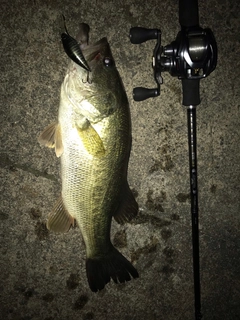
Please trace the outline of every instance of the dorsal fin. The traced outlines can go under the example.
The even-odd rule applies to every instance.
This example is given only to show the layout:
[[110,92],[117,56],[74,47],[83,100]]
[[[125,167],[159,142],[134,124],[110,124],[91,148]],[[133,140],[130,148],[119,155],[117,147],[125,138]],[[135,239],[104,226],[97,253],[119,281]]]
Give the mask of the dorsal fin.
[[68,212],[65,208],[65,207],[63,203],[62,196],[60,196],[48,218],[47,223],[47,228],[52,231],[57,232],[66,232],[68,231],[70,227],[74,225],[74,219]]
[[55,148],[55,152],[57,157],[59,157],[61,156],[63,152],[63,148],[61,132],[61,127],[56,121],[45,128],[38,138],[38,141],[40,144],[50,148]]
[[132,192],[129,187],[127,180],[126,183],[121,194],[121,201],[119,206],[115,214],[114,213],[114,218],[118,223],[122,224],[130,221],[137,215],[138,211],[138,205],[134,197]]

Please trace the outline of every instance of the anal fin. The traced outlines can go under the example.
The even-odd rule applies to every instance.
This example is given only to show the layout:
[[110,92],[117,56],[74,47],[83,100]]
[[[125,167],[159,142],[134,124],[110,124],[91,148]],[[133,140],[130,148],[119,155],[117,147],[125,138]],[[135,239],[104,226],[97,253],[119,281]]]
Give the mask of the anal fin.
[[114,213],[114,218],[118,223],[122,224],[126,222],[130,222],[138,213],[138,205],[134,197],[132,192],[129,187],[127,180],[126,183],[123,188],[123,190],[121,193],[121,201],[119,206],[115,214]]
[[67,232],[71,226],[72,225],[74,225],[74,219],[68,212],[65,208],[63,202],[62,197],[60,196],[48,218],[47,223],[47,228],[52,231],[57,232]]

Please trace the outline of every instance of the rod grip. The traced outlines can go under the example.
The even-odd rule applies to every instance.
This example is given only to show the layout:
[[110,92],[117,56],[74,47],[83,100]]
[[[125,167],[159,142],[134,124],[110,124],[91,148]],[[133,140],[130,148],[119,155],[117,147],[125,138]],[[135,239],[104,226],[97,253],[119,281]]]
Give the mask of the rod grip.
[[131,43],[135,44],[139,44],[148,40],[155,39],[157,39],[158,35],[158,29],[150,29],[139,27],[134,27],[130,29],[130,39]]
[[198,26],[199,24],[198,2],[198,0],[179,0],[179,22],[182,27],[187,27]]
[[196,106],[200,104],[200,94],[199,89],[200,79],[193,79],[195,80],[189,79],[182,79],[182,86],[183,96],[183,100],[182,104],[185,106]]

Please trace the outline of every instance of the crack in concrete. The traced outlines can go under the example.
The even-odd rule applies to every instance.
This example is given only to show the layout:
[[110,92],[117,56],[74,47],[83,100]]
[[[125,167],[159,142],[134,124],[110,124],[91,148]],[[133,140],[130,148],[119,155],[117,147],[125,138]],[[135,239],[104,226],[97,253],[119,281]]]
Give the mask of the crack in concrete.
[[0,167],[2,168],[6,168],[6,167],[11,171],[15,171],[16,169],[20,169],[26,172],[28,172],[36,176],[37,177],[42,177],[55,182],[58,182],[58,180],[55,176],[31,167],[25,164],[14,163],[14,162],[9,159],[8,155],[4,154],[0,154]]

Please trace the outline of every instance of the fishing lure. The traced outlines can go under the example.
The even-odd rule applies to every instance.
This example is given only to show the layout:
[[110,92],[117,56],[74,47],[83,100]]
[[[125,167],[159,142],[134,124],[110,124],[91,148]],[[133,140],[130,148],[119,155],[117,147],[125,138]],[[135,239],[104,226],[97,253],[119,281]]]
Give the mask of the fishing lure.
[[84,57],[80,47],[77,41],[77,40],[70,36],[66,27],[65,18],[63,15],[64,25],[64,26],[66,33],[62,33],[61,36],[63,47],[66,53],[70,58],[72,60],[77,64],[89,72],[91,71],[90,67],[89,67],[87,62]]

